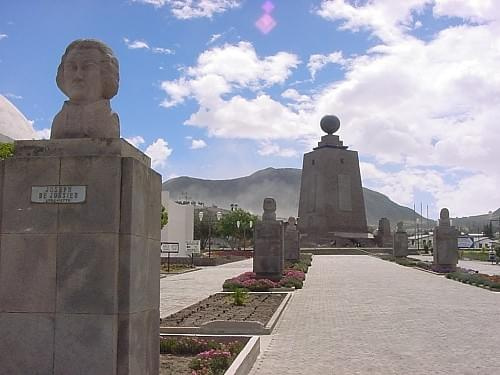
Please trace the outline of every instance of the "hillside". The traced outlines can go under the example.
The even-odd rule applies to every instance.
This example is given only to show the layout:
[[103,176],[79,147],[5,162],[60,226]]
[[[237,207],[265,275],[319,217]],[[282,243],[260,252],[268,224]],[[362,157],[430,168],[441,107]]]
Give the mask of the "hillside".
[[[257,214],[261,214],[263,198],[270,196],[275,198],[277,202],[277,216],[285,218],[291,216],[297,216],[301,174],[301,169],[286,168],[280,169],[268,168],[256,172],[249,176],[227,180],[206,180],[188,177],[179,177],[166,181],[163,185],[163,190],[168,190],[173,200],[182,200],[186,199],[203,202],[207,205],[215,205],[220,207],[227,208],[232,204],[236,203],[239,207]],[[414,214],[412,210],[392,202],[387,196],[363,187],[368,226],[377,226],[380,217],[387,217],[393,227],[399,221],[404,221],[408,223],[414,222]]]

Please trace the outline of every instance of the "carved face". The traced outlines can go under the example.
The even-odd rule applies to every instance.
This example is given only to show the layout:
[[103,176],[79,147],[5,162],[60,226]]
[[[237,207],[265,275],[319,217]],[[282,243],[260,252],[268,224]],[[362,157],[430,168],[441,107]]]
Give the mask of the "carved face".
[[64,84],[65,90],[72,102],[83,104],[93,103],[99,100],[103,99],[103,83],[100,66],[102,58],[101,52],[94,48],[85,49],[77,48],[70,51],[64,62]]
[[276,210],[276,203],[274,199],[272,198],[265,198],[263,203],[263,207],[264,211],[268,212],[272,211],[271,212]]

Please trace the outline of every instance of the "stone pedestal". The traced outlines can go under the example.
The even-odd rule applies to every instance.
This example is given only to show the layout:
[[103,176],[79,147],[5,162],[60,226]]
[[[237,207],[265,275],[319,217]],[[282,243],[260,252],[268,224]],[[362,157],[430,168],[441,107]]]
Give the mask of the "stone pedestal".
[[[0,374],[55,374],[60,375],[83,374],[101,375],[144,374],[157,375],[159,370],[159,296],[161,177],[151,169],[149,158],[122,139],[62,139],[47,141],[16,141],[15,157],[0,162]],[[44,196],[43,189],[49,190]]]
[[393,256],[396,257],[407,257],[408,255],[408,236],[406,232],[395,232],[394,235],[393,252]]
[[286,224],[285,228],[284,237],[284,259],[290,261],[296,261],[300,259],[299,234],[296,227],[295,220],[292,216]]
[[449,214],[448,209],[442,209],[438,226],[434,229],[433,262],[433,269],[439,272],[451,272],[455,271],[458,263],[458,237],[459,233],[457,229],[450,225]]
[[276,281],[281,279],[284,267],[284,226],[282,222],[275,219],[276,202],[271,198],[264,199],[264,211],[263,220],[256,224],[254,232],[254,245],[253,272],[257,273],[257,278],[265,278]]
[[378,247],[393,247],[393,237],[391,233],[390,225],[390,221],[386,218],[382,218],[379,220],[378,231],[375,239]]

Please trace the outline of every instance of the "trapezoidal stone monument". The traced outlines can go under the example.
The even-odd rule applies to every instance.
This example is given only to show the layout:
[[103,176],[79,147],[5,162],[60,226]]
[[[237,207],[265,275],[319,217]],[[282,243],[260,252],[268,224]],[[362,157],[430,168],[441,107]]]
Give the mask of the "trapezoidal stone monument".
[[299,206],[299,214],[298,229],[301,235],[301,245],[332,244],[341,246],[372,243],[374,238],[368,232],[359,165],[358,155],[356,151],[348,150],[338,136],[333,134],[340,128],[340,120],[335,116],[323,116],[320,125],[322,129],[326,133],[313,151],[305,154],[303,160]]
[[70,44],[62,58],[57,77],[57,84],[69,98],[54,121],[50,140],[15,142],[15,156],[0,162],[0,239],[0,374],[28,374],[157,375],[159,371],[159,265],[161,176],[151,169],[148,157],[119,137],[118,116],[111,111],[109,101],[118,91],[118,62],[110,48],[97,40],[79,40]]

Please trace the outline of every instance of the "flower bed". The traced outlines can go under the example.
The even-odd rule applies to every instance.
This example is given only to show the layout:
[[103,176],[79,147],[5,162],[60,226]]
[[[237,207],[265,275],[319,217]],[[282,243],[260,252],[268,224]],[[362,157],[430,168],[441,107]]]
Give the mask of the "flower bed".
[[211,338],[189,337],[170,337],[160,336],[160,375],[182,374],[191,375],[210,375],[208,374],[220,375],[224,374],[236,357],[242,350],[249,338],[219,338],[215,339]]
[[395,257],[391,255],[387,255],[386,254],[377,256],[381,259],[397,263],[397,264],[408,267],[414,267],[421,268],[427,270],[433,270],[432,265],[433,267],[433,263],[431,262],[422,261],[417,259],[405,257]]
[[467,270],[461,269],[458,271],[449,273],[445,276],[449,279],[452,279],[458,281],[468,284],[479,286],[486,287],[492,290],[500,292],[500,275],[491,275],[478,273],[473,270]]
[[[289,293],[249,293],[242,305],[234,303],[234,293],[217,293],[203,300],[167,317],[161,319],[160,326],[161,332],[175,333],[180,330],[185,333],[187,331],[198,332],[209,324],[217,321],[232,322],[258,322],[261,327],[265,327],[270,321],[273,316]],[[196,330],[190,329],[197,326]],[[243,334],[247,332],[237,332]],[[210,333],[216,333],[211,330]]]
[[256,273],[252,272],[246,272],[230,279],[225,280],[223,284],[223,291],[233,291],[237,289],[245,289],[254,292],[263,292],[278,288],[290,288],[301,289],[305,280],[305,274],[311,264],[312,256],[311,254],[301,254],[300,260],[295,262],[287,262],[281,279],[277,282],[267,279],[257,279]]

